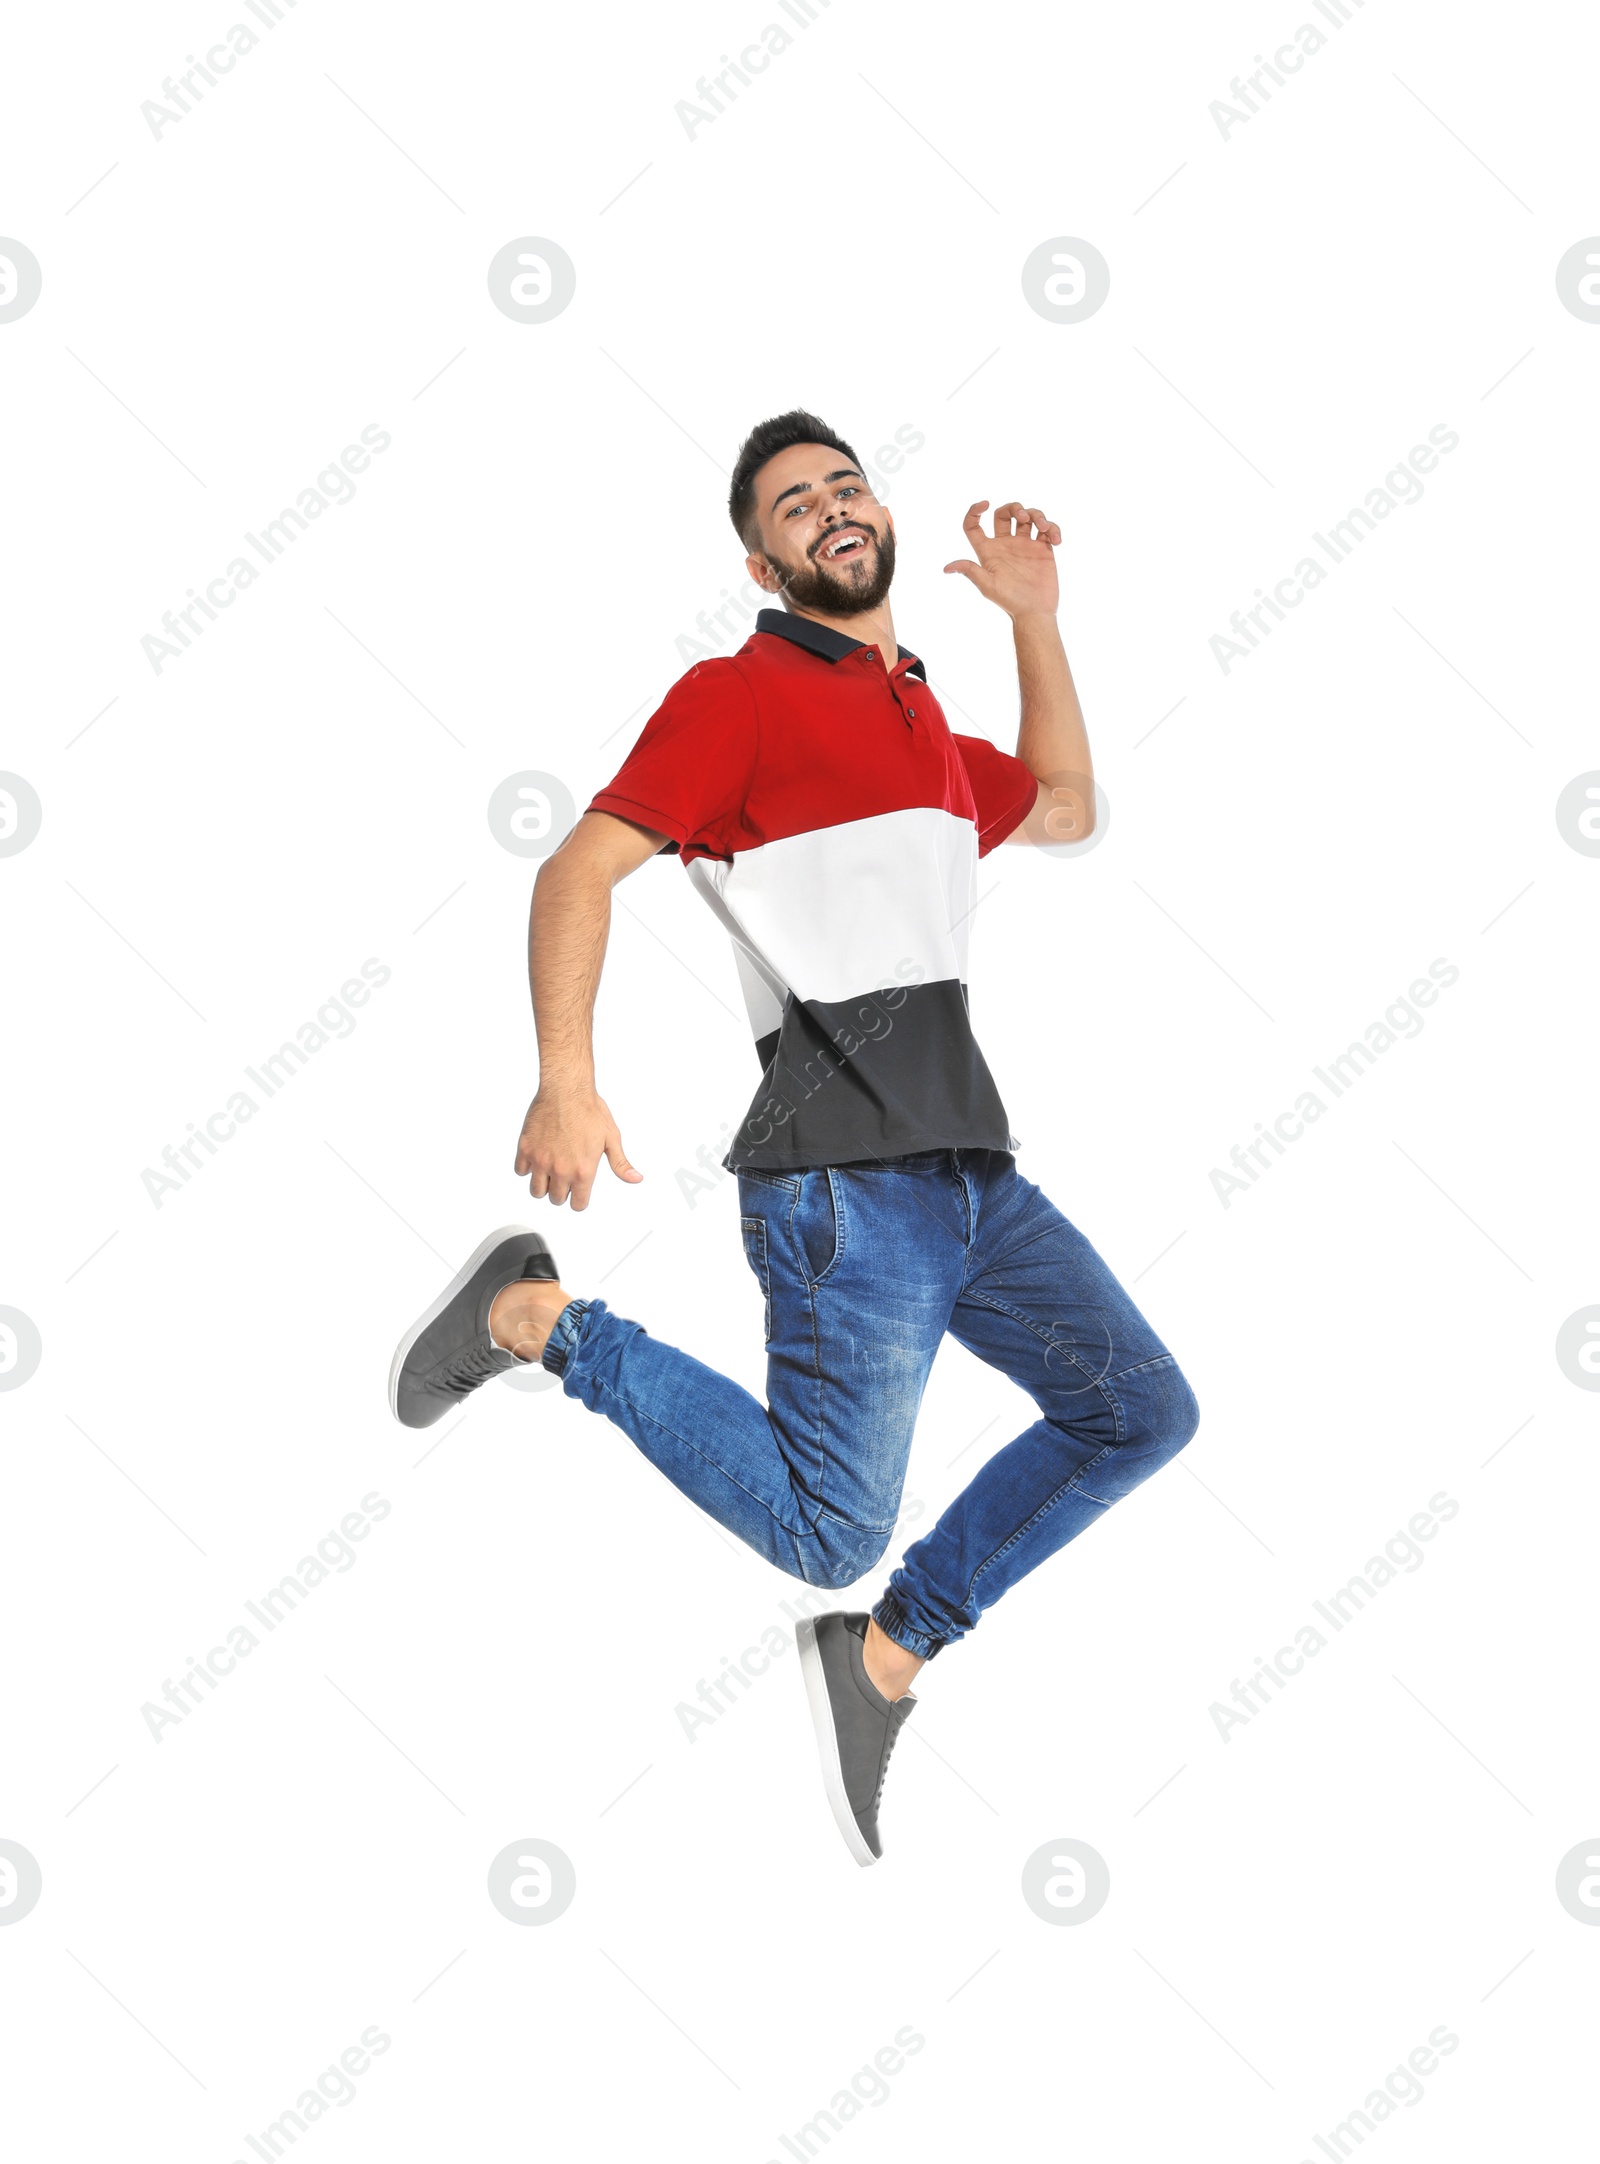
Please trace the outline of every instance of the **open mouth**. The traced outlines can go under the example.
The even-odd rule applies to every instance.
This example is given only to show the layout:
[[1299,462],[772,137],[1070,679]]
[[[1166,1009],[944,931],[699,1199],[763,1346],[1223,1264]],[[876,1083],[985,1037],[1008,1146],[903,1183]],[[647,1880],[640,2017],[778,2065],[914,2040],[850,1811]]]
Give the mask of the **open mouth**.
[[858,529],[849,529],[823,545],[819,552],[819,559],[830,563],[848,559],[852,556],[865,552],[870,536]]

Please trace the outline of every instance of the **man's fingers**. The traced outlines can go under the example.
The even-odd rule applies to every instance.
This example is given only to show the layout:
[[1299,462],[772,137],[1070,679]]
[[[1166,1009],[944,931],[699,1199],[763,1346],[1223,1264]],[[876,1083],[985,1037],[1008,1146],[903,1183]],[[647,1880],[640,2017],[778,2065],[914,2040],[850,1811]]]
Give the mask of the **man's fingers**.
[[570,1194],[570,1205],[573,1211],[579,1211],[587,1207],[590,1198],[593,1176],[592,1172],[586,1175],[580,1174],[573,1182]]
[[981,576],[982,566],[969,560],[957,560],[944,566],[945,573],[959,572],[974,580]]
[[1016,522],[1020,520],[1025,525],[1029,515],[1019,501],[1014,500],[997,508],[994,515],[995,538],[1008,538],[1012,536]]
[[1053,545],[1059,544],[1061,539],[1061,531],[1058,524],[1047,519],[1041,508],[1031,507],[1026,511],[1026,516],[1037,530],[1037,537]]
[[605,1144],[605,1154],[612,1173],[617,1177],[630,1183],[640,1183],[644,1177],[626,1157],[619,1135],[613,1134]]

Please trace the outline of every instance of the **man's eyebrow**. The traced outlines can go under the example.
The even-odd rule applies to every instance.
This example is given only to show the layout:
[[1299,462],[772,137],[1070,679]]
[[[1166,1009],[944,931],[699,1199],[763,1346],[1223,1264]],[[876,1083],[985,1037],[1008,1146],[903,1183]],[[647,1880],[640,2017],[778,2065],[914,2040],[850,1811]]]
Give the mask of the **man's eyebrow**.
[[[814,484],[798,483],[781,492],[774,500],[770,508],[774,509],[790,496],[810,493]],[[865,479],[855,467],[844,467],[823,476],[824,485],[846,478]]]

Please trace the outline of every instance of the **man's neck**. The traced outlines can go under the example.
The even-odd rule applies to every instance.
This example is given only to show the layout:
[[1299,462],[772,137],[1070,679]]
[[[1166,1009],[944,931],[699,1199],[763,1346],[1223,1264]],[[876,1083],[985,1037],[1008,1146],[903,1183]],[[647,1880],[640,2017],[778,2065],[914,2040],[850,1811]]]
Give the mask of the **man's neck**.
[[899,651],[894,631],[890,607],[886,599],[876,610],[845,616],[832,615],[809,609],[791,609],[791,613],[805,617],[849,638],[877,646],[887,670],[892,671],[897,663]]

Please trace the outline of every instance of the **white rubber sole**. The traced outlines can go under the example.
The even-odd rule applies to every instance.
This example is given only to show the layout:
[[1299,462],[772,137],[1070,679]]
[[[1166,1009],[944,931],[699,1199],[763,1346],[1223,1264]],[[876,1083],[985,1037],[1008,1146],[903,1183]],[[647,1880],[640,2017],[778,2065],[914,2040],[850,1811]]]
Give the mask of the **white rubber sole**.
[[802,1618],[797,1625],[797,1641],[810,1711],[817,1739],[825,1791],[837,1825],[853,1857],[863,1867],[874,1865],[879,1859],[875,1857],[859,1829],[849,1803],[842,1774],[828,1689],[812,1618]]
[[402,1338],[394,1354],[389,1375],[389,1402],[392,1415],[398,1419],[398,1384],[406,1358],[420,1336],[458,1293],[497,1245],[507,1240],[533,1237],[532,1228],[518,1225],[500,1227],[485,1238],[431,1306],[418,1318]]

